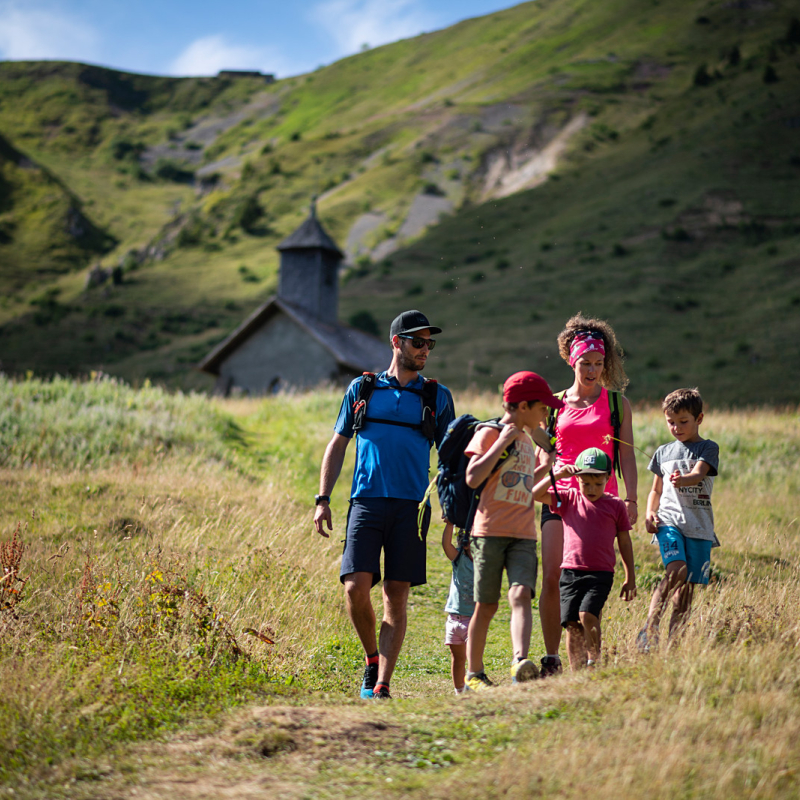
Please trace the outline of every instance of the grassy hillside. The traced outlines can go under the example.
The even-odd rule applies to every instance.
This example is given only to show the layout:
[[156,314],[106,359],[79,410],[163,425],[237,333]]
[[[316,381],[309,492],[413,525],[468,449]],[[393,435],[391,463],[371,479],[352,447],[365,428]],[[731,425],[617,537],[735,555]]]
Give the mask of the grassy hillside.
[[[494,385],[510,370],[532,365],[560,385],[569,377],[553,360],[553,341],[565,318],[579,308],[612,319],[629,354],[633,398],[654,397],[677,383],[700,383],[714,403],[797,402],[799,383],[781,372],[780,356],[797,336],[800,154],[795,137],[800,8],[794,3],[769,4],[589,2],[533,2],[342,60],[310,74],[267,86],[255,80],[171,79],[131,75],[74,64],[0,64],[0,130],[79,195],[92,219],[119,241],[103,263],[124,268],[123,284],[84,294],[81,274],[43,284],[39,278],[0,307],[4,369],[73,372],[101,368],[137,381],[149,377],[176,386],[209,387],[190,367],[276,287],[276,243],[301,223],[311,193],[320,193],[320,215],[342,246],[360,230],[351,247],[356,263],[343,294],[342,319],[367,310],[383,328],[402,307],[419,306],[447,323],[449,333],[468,326],[471,334],[445,339],[430,368],[453,385]],[[29,304],[49,288],[57,313],[36,315]],[[450,207],[455,214],[419,238],[434,209]]]
[[110,235],[98,229],[82,212],[80,201],[61,181],[46,169],[33,162],[0,135],[0,261],[3,265],[0,275],[0,285],[6,302],[9,295],[31,281],[41,284],[59,274],[84,267],[88,259],[100,256],[113,248],[115,241]]
[[[0,538],[3,573],[0,602],[0,785],[13,797],[349,797],[355,792],[419,798],[515,798],[546,792],[568,798],[629,796],[792,798],[798,791],[798,547],[796,505],[800,432],[795,413],[711,411],[703,423],[704,433],[720,443],[721,469],[713,492],[720,547],[713,552],[714,583],[699,594],[686,636],[645,657],[633,647],[661,564],[642,527],[633,533],[640,596],[627,606],[613,595],[604,614],[604,659],[596,671],[513,687],[509,675],[508,611],[504,601],[490,631],[486,665],[499,687],[488,696],[453,697],[443,633],[449,566],[439,546],[441,528],[434,525],[428,539],[429,584],[411,592],[408,637],[393,683],[393,703],[362,702],[356,696],[363,664],[344,612],[338,570],[353,452],[333,495],[334,535],[327,541],[312,533],[310,497],[340,399],[336,392],[217,403],[152,387],[136,390],[107,378],[86,382],[0,381]],[[640,408],[634,419],[636,443],[649,452],[668,437],[661,412]],[[457,408],[485,417],[496,409],[496,396],[456,393]],[[539,626],[533,625],[533,654],[543,652]],[[640,457],[640,506],[647,486],[645,465]]]

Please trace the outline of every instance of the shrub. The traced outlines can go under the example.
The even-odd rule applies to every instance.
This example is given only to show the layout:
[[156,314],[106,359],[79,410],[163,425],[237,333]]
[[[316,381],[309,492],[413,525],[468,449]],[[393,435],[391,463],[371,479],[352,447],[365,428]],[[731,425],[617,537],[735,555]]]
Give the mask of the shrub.
[[714,79],[712,77],[708,72],[706,64],[701,64],[695,72],[693,79],[693,86],[704,87],[710,85]]
[[194,178],[194,174],[193,170],[187,168],[185,164],[171,159],[159,158],[155,164],[154,173],[159,179],[180,183],[188,183],[192,182]]
[[238,227],[247,232],[252,232],[256,222],[263,217],[264,211],[259,202],[256,194],[252,194],[243,199],[235,208],[232,220],[232,226]]

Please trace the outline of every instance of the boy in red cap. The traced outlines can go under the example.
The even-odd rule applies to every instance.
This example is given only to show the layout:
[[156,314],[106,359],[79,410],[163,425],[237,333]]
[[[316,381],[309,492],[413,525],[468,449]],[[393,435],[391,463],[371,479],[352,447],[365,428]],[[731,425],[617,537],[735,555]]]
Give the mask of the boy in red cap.
[[464,452],[470,459],[466,475],[467,484],[472,488],[482,487],[472,530],[471,547],[475,574],[474,589],[475,609],[468,629],[467,646],[468,670],[466,684],[472,691],[481,691],[493,685],[485,673],[483,659],[489,625],[498,608],[504,570],[508,575],[513,657],[511,672],[514,683],[538,677],[538,670],[528,656],[532,624],[531,602],[535,591],[538,561],[536,547],[537,538],[532,488],[549,469],[545,464],[535,471],[535,445],[530,435],[545,419],[549,408],[561,408],[564,403],[555,397],[546,381],[533,372],[518,372],[508,378],[503,387],[504,414],[497,425],[480,425]]

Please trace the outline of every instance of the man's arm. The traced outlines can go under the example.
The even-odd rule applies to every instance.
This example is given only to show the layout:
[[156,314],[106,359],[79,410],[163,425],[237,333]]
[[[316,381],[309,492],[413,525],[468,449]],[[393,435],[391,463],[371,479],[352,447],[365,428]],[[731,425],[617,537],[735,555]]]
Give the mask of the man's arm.
[[638,507],[637,503],[638,479],[635,452],[633,446],[634,440],[633,436],[632,413],[629,401],[624,396],[621,398],[623,407],[623,419],[620,428],[620,437],[622,441],[619,446],[620,467],[625,487],[626,508],[631,525],[635,525],[638,518]]
[[[320,475],[319,494],[330,496],[341,471],[347,447],[349,445],[350,439],[335,432],[326,449],[322,462]],[[329,538],[329,533],[324,531],[323,527],[326,523],[328,531],[332,531],[332,519],[330,507],[328,501],[322,501],[316,506],[314,518],[314,525],[317,532],[325,538]]]
[[669,476],[670,483],[677,488],[692,486],[699,484],[709,473],[711,466],[706,462],[702,461],[698,461],[690,472],[682,475],[677,469]]
[[634,560],[632,543],[629,531],[617,531],[617,539],[620,555],[623,562],[625,573],[625,581],[621,589],[620,596],[628,602],[636,597],[637,593],[635,578]]
[[645,523],[646,531],[653,534],[656,533],[657,527],[660,523],[657,513],[660,505],[660,499],[663,488],[663,478],[659,475],[655,475],[652,488],[648,496]]

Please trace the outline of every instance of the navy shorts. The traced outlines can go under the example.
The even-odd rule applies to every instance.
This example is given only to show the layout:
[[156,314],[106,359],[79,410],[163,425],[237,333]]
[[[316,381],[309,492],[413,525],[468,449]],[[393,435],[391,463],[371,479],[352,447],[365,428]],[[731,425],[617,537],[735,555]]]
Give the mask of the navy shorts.
[[425,511],[421,532],[418,528],[418,502],[413,500],[389,498],[351,498],[348,515],[346,536],[339,579],[344,583],[345,576],[355,572],[367,572],[373,574],[372,587],[381,580],[380,556],[382,549],[384,554],[384,579],[407,582],[412,586],[426,584],[426,539],[431,516],[430,505]]
[[584,612],[599,617],[608,597],[613,584],[614,572],[563,569],[559,583],[560,595],[561,619],[562,627],[566,627],[569,622],[580,622],[579,612]]

